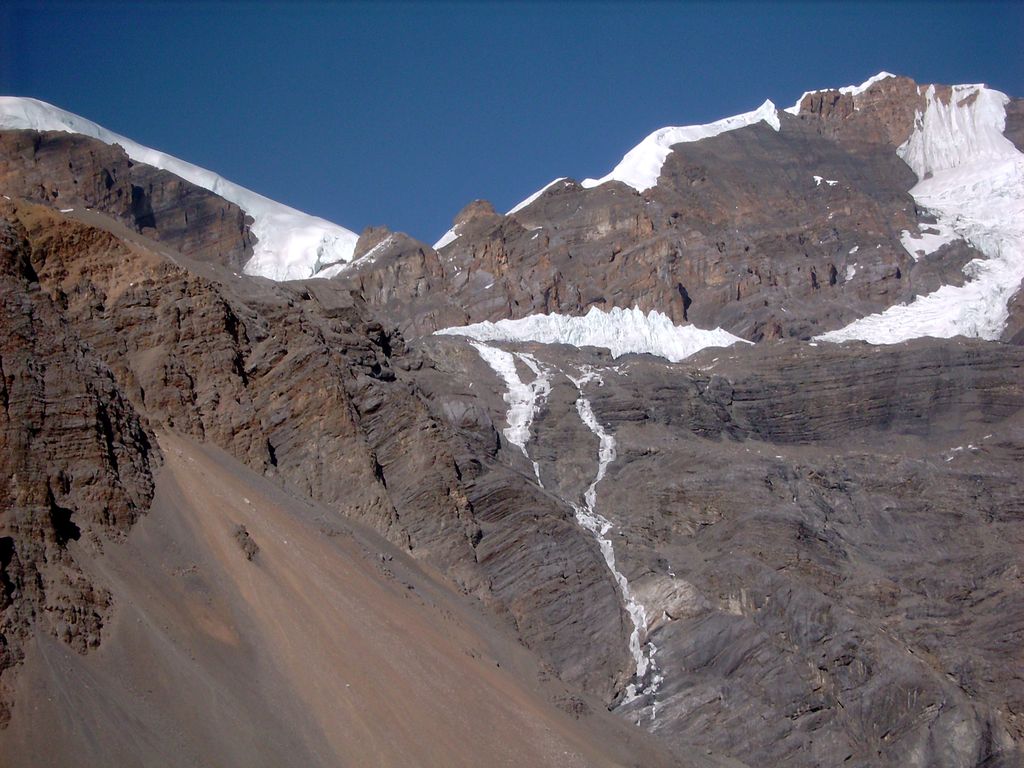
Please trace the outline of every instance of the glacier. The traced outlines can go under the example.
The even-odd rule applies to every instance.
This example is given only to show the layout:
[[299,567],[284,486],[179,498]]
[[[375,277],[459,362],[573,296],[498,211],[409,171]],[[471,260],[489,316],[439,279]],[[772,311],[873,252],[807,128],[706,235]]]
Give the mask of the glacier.
[[615,307],[606,312],[592,306],[585,316],[571,316],[554,313],[546,315],[537,314],[514,320],[489,321],[437,330],[435,334],[465,336],[480,342],[496,341],[545,343],[606,348],[616,358],[629,353],[656,355],[677,363],[707,347],[727,347],[737,343],[750,343],[720,328],[705,330],[691,325],[677,326],[663,313],[653,310],[645,314],[637,307],[626,309]]
[[947,102],[930,85],[925,93],[925,112],[917,111],[912,135],[896,151],[919,178],[910,192],[919,206],[936,216],[939,235],[921,237],[905,233],[901,241],[917,260],[951,239],[962,238],[986,257],[970,261],[963,269],[968,279],[962,286],[944,285],[935,291],[855,321],[842,328],[817,336],[817,340],[835,342],[862,340],[876,344],[892,344],[920,337],[950,338],[958,336],[998,340],[1007,325],[1009,300],[1019,289],[1024,276],[1024,155],[1004,136],[1006,95],[983,85],[954,85]]

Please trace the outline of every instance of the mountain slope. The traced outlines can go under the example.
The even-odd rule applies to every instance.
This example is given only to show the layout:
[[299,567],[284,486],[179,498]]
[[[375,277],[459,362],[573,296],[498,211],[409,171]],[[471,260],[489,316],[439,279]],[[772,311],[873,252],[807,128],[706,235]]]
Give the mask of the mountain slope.
[[[486,407],[495,423],[508,425],[500,456],[545,491],[577,507],[577,523],[599,541],[632,617],[642,658],[612,704],[615,710],[672,744],[692,743],[755,765],[1017,765],[1022,731],[1016,703],[1024,692],[1018,648],[1024,610],[1018,580],[1024,531],[1018,498],[1024,398],[1021,348],[977,342],[952,345],[938,340],[871,349],[865,345],[741,345],[705,352],[674,366],[650,357],[618,358],[559,345],[472,343],[473,351],[494,367],[491,386],[463,362],[463,341],[450,335],[423,341],[442,371],[423,383],[453,416]],[[501,353],[514,363],[514,375],[491,362]]]
[[171,433],[158,435],[166,459],[152,509],[125,542],[109,547],[101,558],[80,557],[86,569],[110,588],[117,609],[99,650],[80,657],[50,637],[38,636],[16,686],[25,704],[16,708],[9,728],[0,732],[5,764],[161,765],[520,765],[577,765],[672,764],[604,715],[575,720],[546,701],[530,659],[469,606],[417,568],[403,553],[378,537],[335,519],[326,509],[300,502],[222,453]]

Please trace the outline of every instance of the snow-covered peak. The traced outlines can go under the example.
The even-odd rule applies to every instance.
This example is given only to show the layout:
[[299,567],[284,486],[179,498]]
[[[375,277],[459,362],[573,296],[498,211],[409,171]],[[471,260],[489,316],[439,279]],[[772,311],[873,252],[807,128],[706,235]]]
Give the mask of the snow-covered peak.
[[795,115],[799,114],[801,104],[806,96],[832,90],[836,90],[843,94],[848,94],[857,96],[865,92],[874,84],[889,78],[897,77],[897,75],[884,71],[882,71],[868,79],[859,85],[855,85],[846,86],[835,89],[819,89],[804,92],[794,105],[784,110],[787,113]]
[[777,131],[781,128],[775,105],[768,99],[757,110],[722,119],[709,124],[663,128],[651,134],[625,155],[620,163],[607,175],[599,179],[586,179],[581,183],[583,187],[593,187],[612,180],[620,181],[642,192],[656,185],[663,165],[671,151],[671,147],[677,144],[694,142],[730,131],[756,124],[763,121]]
[[15,130],[61,131],[80,134],[106,143],[120,145],[132,160],[166,170],[235,204],[253,218],[251,230],[257,240],[252,257],[244,267],[245,273],[279,280],[309,278],[322,265],[351,261],[358,237],[355,233],[323,219],[308,215],[235,184],[212,172],[159,151],[141,145],[86,119],[39,100],[19,97],[0,97],[0,129]]
[[631,353],[657,355],[675,363],[707,347],[727,347],[738,342],[750,343],[721,329],[703,330],[691,325],[677,326],[664,314],[653,310],[645,315],[637,306],[631,309],[613,308],[607,312],[592,306],[588,313],[582,317],[557,314],[532,315],[516,320],[489,321],[439,330],[436,334],[465,336],[481,342],[496,341],[525,342],[531,341],[547,344],[565,344],[580,347],[596,347],[608,349],[614,358]]

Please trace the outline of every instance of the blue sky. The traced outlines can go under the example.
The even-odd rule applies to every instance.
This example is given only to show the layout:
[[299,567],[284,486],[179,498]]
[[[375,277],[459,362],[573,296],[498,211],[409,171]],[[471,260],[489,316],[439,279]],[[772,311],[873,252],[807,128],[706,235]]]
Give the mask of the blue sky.
[[432,243],[448,227],[454,214],[471,199],[486,198],[504,211],[554,177],[602,176],[644,135],[664,125],[702,123],[755,108],[766,98],[788,107],[806,89],[859,83],[883,68],[925,82],[985,82],[1014,96],[1024,96],[1024,56],[1020,55],[1024,3],[504,3],[28,3],[9,0],[0,7],[0,93],[39,97],[146,144],[213,170],[272,198],[354,229],[382,223]]

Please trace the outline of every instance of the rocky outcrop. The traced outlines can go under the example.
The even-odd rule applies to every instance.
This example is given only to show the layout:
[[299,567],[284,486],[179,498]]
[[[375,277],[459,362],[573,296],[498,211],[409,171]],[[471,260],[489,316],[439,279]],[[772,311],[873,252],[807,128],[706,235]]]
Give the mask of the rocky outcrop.
[[35,632],[50,634],[83,653],[99,644],[110,604],[105,588],[79,566],[77,551],[102,549],[104,541],[121,536],[148,507],[153,491],[153,471],[161,459],[148,431],[111,373],[66,321],[59,301],[54,301],[39,285],[23,230],[9,220],[0,223],[0,444],[0,727],[7,721],[11,701],[6,692],[7,670],[23,659],[23,646]]
[[357,258],[351,263],[340,268],[333,281],[360,296],[372,307],[389,308],[383,315],[387,317],[390,324],[407,329],[404,319],[415,316],[429,318],[428,327],[462,314],[455,309],[453,298],[445,293],[445,271],[437,253],[433,248],[402,233],[394,233],[384,228],[376,228],[371,232],[365,232],[357,245]]
[[253,238],[248,229],[246,214],[235,205],[166,171],[131,161],[120,145],[110,145],[75,134],[58,132],[0,131],[0,187],[8,197],[30,199],[60,208],[90,208],[104,213],[140,233],[166,244],[175,251],[193,259],[219,263],[239,271],[252,254]]
[[[804,94],[798,105],[797,115],[800,119],[808,122],[824,134],[852,145],[884,145],[894,149],[908,139],[914,126],[915,112],[925,110],[924,89],[908,77],[890,76],[874,82],[865,91],[858,93],[836,89],[828,89]],[[950,88],[939,86],[948,101]]]
[[1019,150],[1024,152],[1024,99],[1011,99],[1006,107],[1006,122],[1004,134],[1015,146]]

